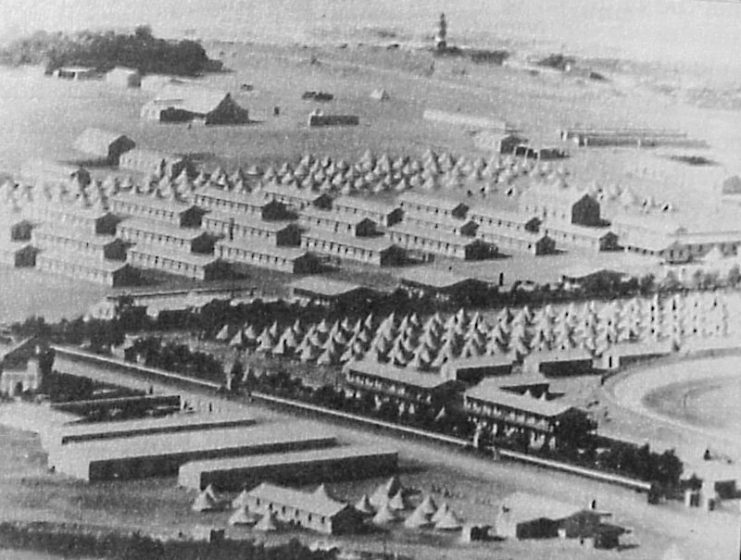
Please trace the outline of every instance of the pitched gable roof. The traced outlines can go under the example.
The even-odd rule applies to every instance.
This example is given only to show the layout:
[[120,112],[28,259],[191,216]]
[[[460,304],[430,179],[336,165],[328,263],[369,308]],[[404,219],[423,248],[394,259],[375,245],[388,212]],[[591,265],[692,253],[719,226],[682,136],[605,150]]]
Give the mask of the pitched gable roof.
[[350,507],[348,504],[330,498],[322,493],[309,493],[296,490],[267,483],[263,483],[247,493],[252,497],[292,507],[326,517],[331,517],[335,516],[342,511]]

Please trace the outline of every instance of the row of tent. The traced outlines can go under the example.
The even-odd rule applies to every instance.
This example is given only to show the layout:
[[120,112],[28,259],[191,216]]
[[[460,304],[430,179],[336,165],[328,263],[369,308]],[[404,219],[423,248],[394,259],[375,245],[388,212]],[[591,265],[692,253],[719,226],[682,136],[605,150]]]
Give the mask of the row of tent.
[[[427,494],[409,514],[410,507],[407,496],[408,492],[401,484],[397,477],[391,477],[389,480],[379,485],[372,495],[363,494],[353,507],[374,525],[381,527],[386,527],[396,523],[402,523],[405,528],[415,529],[433,527],[437,530],[448,531],[461,530],[463,522],[447,503],[437,506],[433,498]],[[230,506],[234,510],[227,523],[234,526],[250,526],[259,531],[276,531],[279,527],[279,523],[272,512],[260,514],[250,511],[247,505],[247,491],[244,491],[231,501]],[[200,513],[224,510],[225,501],[219,497],[213,487],[210,485],[197,495],[192,505],[192,510]],[[328,492],[323,483],[314,491],[335,500]]]
[[675,341],[694,336],[726,336],[731,329],[731,318],[724,294],[708,293],[676,294],[668,298],[650,297],[604,303],[593,301],[580,306],[573,304],[560,306],[548,305],[533,310],[529,307],[501,309],[490,323],[479,313],[469,313],[464,309],[447,316],[436,313],[423,320],[415,313],[400,317],[393,313],[378,319],[372,315],[355,319],[349,317],[329,323],[326,319],[307,325],[298,320],[282,328],[276,322],[261,329],[250,323],[237,327],[226,323],[217,334],[216,339],[237,348],[324,365],[338,364],[371,356],[376,360],[423,371],[437,369],[451,359],[510,354],[514,363],[533,353],[583,348],[598,356],[614,344],[649,342],[669,339]]
[[100,201],[104,209],[107,198],[119,192],[134,192],[165,199],[189,201],[194,191],[202,187],[211,186],[237,192],[249,193],[269,184],[278,184],[293,188],[349,194],[364,191],[377,193],[389,190],[400,192],[412,188],[462,187],[465,180],[482,180],[507,181],[521,175],[550,172],[546,164],[538,165],[507,156],[495,156],[487,161],[482,158],[469,159],[445,153],[438,155],[429,150],[420,159],[404,156],[393,159],[386,153],[376,158],[368,151],[354,164],[328,157],[319,158],[309,154],[303,156],[295,167],[286,162],[277,167],[269,166],[264,170],[255,165],[237,169],[230,173],[219,167],[209,173],[203,167],[193,179],[185,166],[178,175],[172,175],[172,168],[160,165],[141,181],[128,176],[121,178],[112,175],[102,180],[83,181],[79,176],[55,183],[40,185],[38,190],[8,180],[0,186],[0,202],[13,204],[20,207],[29,202],[49,201],[54,203],[75,202],[85,205],[95,205]]

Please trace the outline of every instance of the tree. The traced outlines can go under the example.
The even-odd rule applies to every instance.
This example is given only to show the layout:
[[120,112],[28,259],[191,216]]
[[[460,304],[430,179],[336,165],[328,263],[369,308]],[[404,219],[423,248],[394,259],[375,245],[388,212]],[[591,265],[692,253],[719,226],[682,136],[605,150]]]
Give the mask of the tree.
[[641,277],[638,283],[638,287],[639,291],[642,295],[647,295],[654,292],[655,286],[655,276],[649,273]]
[[657,481],[665,486],[673,487],[678,485],[683,469],[683,465],[681,461],[676,455],[674,450],[667,450],[656,458],[656,471],[655,476]]
[[562,416],[556,425],[553,433],[556,443],[556,449],[561,452],[573,453],[579,450],[593,450],[595,445],[594,438],[594,433],[597,428],[597,423],[585,413],[576,409],[571,409]]
[[145,41],[149,41],[153,39],[153,33],[150,25],[140,25],[135,28],[134,33],[134,37],[138,40],[143,42]]

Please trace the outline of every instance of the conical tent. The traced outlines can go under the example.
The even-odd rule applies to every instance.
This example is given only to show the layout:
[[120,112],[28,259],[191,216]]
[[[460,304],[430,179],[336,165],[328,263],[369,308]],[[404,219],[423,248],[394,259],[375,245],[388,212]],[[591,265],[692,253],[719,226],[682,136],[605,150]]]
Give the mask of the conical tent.
[[370,96],[372,100],[383,101],[390,99],[388,92],[382,88],[378,88],[371,92]]
[[398,519],[395,513],[389,508],[387,504],[385,504],[379,508],[379,509],[372,519],[372,523],[376,525],[384,525],[395,522]]
[[427,495],[419,505],[417,509],[422,511],[426,515],[430,516],[434,515],[437,511],[437,507],[433,499],[430,495]]
[[247,490],[243,490],[241,493],[232,500],[231,505],[233,509],[238,509],[243,506],[247,504],[249,494]]
[[230,329],[228,324],[225,324],[220,330],[214,338],[218,341],[225,341],[229,340],[230,336]]
[[402,489],[400,489],[388,500],[387,504],[389,508],[395,511],[402,511],[407,509],[407,504],[404,498]]
[[374,507],[378,508],[387,503],[390,498],[403,488],[398,478],[394,476],[390,478],[384,483],[378,486],[370,498],[370,502]]
[[314,496],[325,500],[329,500],[336,501],[336,498],[331,495],[327,488],[325,484],[320,484],[313,493]]
[[237,508],[235,512],[231,515],[228,521],[228,524],[233,526],[236,525],[254,525],[257,521],[257,516],[249,512],[246,505],[242,505],[241,507]]
[[375,509],[373,507],[367,494],[363,494],[355,505],[355,509],[361,513],[370,515],[375,513]]
[[448,510],[448,512],[438,520],[435,524],[435,529],[442,530],[458,530],[463,526],[461,521],[452,510]]
[[206,491],[203,491],[197,496],[192,505],[191,509],[196,512],[203,512],[216,511],[218,508],[218,503],[211,494]]
[[436,523],[446,516],[449,511],[451,511],[449,506],[447,503],[443,503],[431,518],[432,522]]
[[414,511],[404,522],[404,526],[408,528],[418,528],[428,526],[432,524],[430,520],[428,515],[426,514],[418,506]]
[[266,512],[263,516],[257,523],[253,529],[264,532],[272,532],[277,531],[278,528],[276,520],[273,512]]
[[219,498],[212,484],[209,484],[204,491],[207,494],[215,501],[218,502]]

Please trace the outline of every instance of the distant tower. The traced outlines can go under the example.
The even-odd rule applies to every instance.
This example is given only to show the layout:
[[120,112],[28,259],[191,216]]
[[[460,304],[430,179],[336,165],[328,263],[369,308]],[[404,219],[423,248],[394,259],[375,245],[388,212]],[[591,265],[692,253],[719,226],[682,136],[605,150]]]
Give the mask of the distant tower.
[[445,14],[441,12],[438,24],[437,32],[435,36],[435,47],[436,51],[444,51],[447,47],[447,24]]

